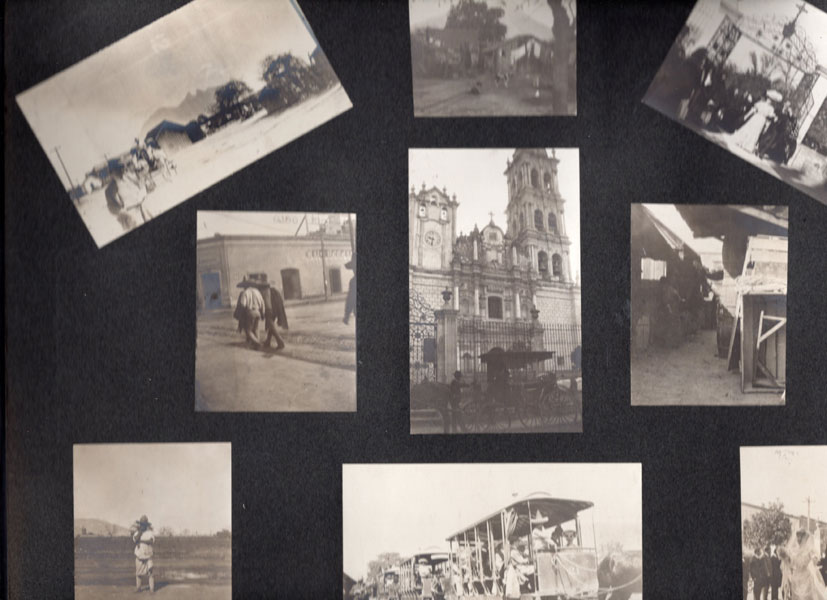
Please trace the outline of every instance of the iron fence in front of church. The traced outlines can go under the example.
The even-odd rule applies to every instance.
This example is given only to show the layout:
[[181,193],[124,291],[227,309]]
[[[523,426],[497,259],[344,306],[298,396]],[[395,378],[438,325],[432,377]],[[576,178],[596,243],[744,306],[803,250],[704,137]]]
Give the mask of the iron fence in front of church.
[[[581,338],[581,330],[580,325],[540,323],[535,323],[524,321],[497,321],[474,317],[459,317],[458,324],[459,368],[463,374],[464,378],[478,381],[486,377],[486,365],[480,360],[480,356],[495,348],[506,350],[555,351],[555,357],[526,367],[536,374],[555,372],[564,373],[579,370]],[[542,331],[541,342],[540,335],[535,335],[535,327],[540,327]]]

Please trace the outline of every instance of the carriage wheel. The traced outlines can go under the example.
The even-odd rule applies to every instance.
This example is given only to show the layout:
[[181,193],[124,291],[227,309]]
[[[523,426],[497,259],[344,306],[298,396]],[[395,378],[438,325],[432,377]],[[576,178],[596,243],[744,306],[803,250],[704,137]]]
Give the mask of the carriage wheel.
[[486,408],[486,423],[489,431],[507,431],[511,425],[511,412],[507,406],[499,406],[495,403],[490,403]]
[[554,390],[549,392],[547,402],[550,408],[550,417],[548,421],[551,424],[564,424],[573,422],[576,418],[576,413],[574,405],[569,396],[563,393],[555,386]]
[[522,389],[517,402],[517,411],[518,417],[523,426],[527,428],[536,428],[542,424],[538,401],[527,396]]
[[468,433],[475,433],[481,431],[482,427],[482,421],[483,415],[481,409],[481,404],[475,401],[472,401],[465,405],[460,412],[459,416],[460,422],[459,424],[462,431]]

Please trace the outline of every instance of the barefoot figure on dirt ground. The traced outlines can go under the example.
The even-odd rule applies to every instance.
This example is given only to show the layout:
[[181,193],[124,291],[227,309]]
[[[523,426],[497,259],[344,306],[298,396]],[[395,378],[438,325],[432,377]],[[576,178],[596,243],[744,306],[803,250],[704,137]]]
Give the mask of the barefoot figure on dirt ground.
[[148,577],[148,583],[150,592],[154,593],[155,586],[153,558],[154,552],[153,546],[155,539],[154,533],[146,515],[142,515],[139,520],[134,523],[130,529],[135,546],[134,553],[136,558],[135,560],[136,592],[142,592],[142,577]]

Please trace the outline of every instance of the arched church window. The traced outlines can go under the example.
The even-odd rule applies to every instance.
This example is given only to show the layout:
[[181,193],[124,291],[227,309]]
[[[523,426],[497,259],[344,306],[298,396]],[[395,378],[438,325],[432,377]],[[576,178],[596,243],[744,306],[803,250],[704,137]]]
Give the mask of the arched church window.
[[442,208],[440,214],[441,221],[442,220],[447,220],[448,216],[447,210],[446,208]]
[[548,256],[546,252],[540,251],[538,254],[538,271],[541,273],[548,273]]
[[545,173],[544,171],[544,186],[545,190],[550,191],[552,190],[552,179],[550,173],[546,171]]
[[559,254],[555,253],[552,257],[552,275],[556,277],[562,277],[562,259]]
[[419,216],[424,218],[426,215],[426,206],[423,204],[422,203],[419,207]]
[[549,213],[548,218],[548,225],[549,231],[557,233],[557,221],[556,217],[554,213]]
[[534,213],[534,225],[537,230],[544,230],[544,220],[542,211],[540,209],[536,209]]
[[503,305],[502,298],[495,296],[489,296],[487,300],[488,308],[488,319],[503,319]]
[[540,188],[540,184],[539,173],[536,169],[532,169],[531,172],[531,183],[532,187],[536,188]]

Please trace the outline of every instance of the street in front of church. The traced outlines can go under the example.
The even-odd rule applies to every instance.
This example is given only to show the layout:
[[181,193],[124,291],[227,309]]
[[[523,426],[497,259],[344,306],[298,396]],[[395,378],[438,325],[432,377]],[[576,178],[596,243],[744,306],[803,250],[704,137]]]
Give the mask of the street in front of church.
[[236,331],[237,326],[230,309],[202,312],[198,317],[198,360],[196,372],[196,402],[198,411],[300,411],[305,412],[356,411],[355,327],[352,321],[348,326],[341,322],[345,299],[337,298],[329,301],[294,304],[288,301],[285,306],[291,328],[281,333],[287,346],[282,350],[253,350]]

